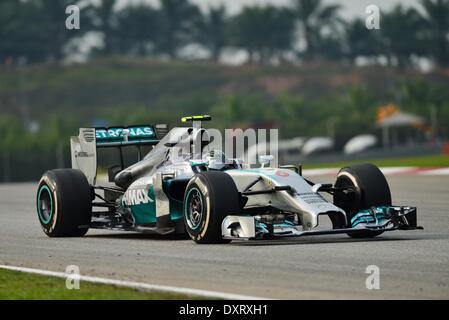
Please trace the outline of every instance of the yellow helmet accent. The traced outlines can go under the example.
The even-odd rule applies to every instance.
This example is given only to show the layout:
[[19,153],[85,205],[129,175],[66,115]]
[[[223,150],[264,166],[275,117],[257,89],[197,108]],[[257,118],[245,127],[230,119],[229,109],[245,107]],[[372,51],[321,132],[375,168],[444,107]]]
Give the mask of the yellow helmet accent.
[[209,121],[211,120],[211,116],[209,115],[201,115],[197,116],[188,116],[181,118],[181,121],[184,123],[190,121]]

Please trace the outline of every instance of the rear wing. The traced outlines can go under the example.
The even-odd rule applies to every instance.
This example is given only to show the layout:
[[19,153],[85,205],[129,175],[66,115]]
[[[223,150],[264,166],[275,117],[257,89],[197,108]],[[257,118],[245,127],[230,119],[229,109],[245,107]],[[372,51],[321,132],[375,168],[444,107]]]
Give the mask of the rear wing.
[[102,148],[119,148],[123,162],[122,147],[131,146],[156,145],[168,132],[168,125],[164,124],[158,124],[154,126],[146,125],[123,127],[97,128],[79,128],[79,136],[72,136],[70,141],[71,143],[71,156],[72,168],[81,170],[86,176],[88,181],[91,185],[95,185],[98,165],[97,158],[97,149]]

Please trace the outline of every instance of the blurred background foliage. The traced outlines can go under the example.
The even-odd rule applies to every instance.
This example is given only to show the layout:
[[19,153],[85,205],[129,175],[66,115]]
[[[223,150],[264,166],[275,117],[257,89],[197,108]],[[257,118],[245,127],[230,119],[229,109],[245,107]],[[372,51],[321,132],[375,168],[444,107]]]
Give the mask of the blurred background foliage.
[[[301,136],[328,135],[332,126],[338,147],[357,133],[376,133],[375,122],[378,107],[392,102],[404,110],[429,119],[433,109],[438,116],[438,137],[449,138],[449,0],[419,0],[419,9],[399,4],[389,11],[382,11],[381,30],[367,30],[362,16],[347,20],[341,18],[343,7],[318,0],[292,0],[289,6],[249,6],[231,15],[222,4],[203,10],[186,0],[160,0],[158,5],[143,3],[127,5],[119,9],[115,0],[84,1],[66,0],[51,1],[43,0],[24,1],[1,0],[0,8],[0,143],[2,170],[0,180],[18,180],[35,179],[45,169],[69,164],[69,135],[75,135],[80,126],[152,123],[164,122],[176,126],[181,115],[209,113],[214,117],[213,127],[222,128],[247,127],[251,125],[278,126],[282,138]],[[66,6],[78,3],[81,9],[81,30],[66,30]],[[231,65],[222,62],[231,56],[245,56],[243,64]],[[432,66],[423,73],[423,64]]]

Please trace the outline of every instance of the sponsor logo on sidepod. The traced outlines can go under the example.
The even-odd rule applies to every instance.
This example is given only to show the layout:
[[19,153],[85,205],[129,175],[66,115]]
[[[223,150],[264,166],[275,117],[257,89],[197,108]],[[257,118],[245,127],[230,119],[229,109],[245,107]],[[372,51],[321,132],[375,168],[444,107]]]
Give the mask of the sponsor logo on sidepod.
[[131,189],[126,192],[123,197],[123,203],[126,205],[131,206],[135,205],[146,204],[150,202],[155,202],[148,196],[147,191],[147,190],[140,188],[142,189]]

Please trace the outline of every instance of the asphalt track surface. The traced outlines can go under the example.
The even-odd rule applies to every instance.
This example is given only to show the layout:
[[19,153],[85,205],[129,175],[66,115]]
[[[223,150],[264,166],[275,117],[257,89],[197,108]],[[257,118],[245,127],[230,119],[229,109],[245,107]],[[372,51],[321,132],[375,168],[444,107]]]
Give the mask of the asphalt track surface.
[[[234,242],[228,245],[197,245],[190,241],[179,237],[168,237],[92,230],[83,238],[49,239],[41,231],[35,211],[35,198],[36,184],[20,184],[0,185],[0,264],[37,268],[54,271],[64,271],[67,265],[79,265],[82,274],[94,276],[164,285],[185,287],[270,298],[293,299],[365,299],[431,299],[436,298],[449,299],[449,177],[407,176],[393,176],[388,176],[395,204],[418,206],[418,222],[426,229],[422,231],[392,231],[372,240],[355,240],[344,235],[318,236],[278,241],[250,242]],[[365,283],[368,276],[365,272],[368,265],[377,265],[380,271],[380,290],[368,290]],[[318,177],[315,181],[332,182],[333,177]]]

